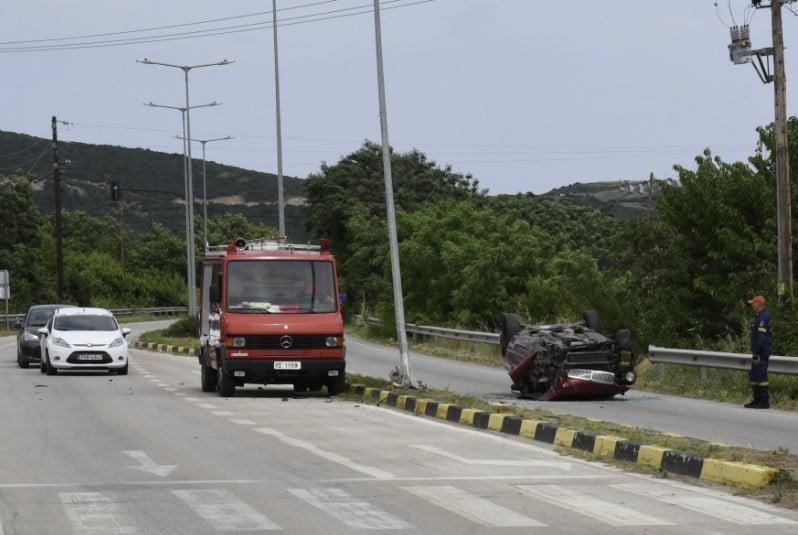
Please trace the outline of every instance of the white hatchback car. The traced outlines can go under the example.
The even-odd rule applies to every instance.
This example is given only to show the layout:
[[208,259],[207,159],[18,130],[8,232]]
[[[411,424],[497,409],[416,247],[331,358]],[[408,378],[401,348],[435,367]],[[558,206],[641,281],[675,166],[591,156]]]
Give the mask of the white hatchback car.
[[121,328],[111,312],[105,309],[95,308],[62,308],[55,312],[45,327],[39,329],[41,353],[41,372],[50,375],[56,375],[58,370],[101,369],[115,372],[120,375],[126,375],[128,371],[128,345],[125,337],[132,331],[127,328]]

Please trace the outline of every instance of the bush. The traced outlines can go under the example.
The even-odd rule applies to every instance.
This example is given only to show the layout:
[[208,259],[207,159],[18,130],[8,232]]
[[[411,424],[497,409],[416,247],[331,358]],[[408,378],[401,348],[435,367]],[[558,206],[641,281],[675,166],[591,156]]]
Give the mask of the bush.
[[182,318],[163,331],[163,334],[168,337],[197,337],[199,332],[199,322],[197,317],[192,316],[188,316]]

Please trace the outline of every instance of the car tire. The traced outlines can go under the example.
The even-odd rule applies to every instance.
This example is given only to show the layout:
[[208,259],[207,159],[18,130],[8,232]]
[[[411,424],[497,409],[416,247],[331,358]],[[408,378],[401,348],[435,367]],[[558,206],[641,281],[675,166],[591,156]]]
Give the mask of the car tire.
[[116,374],[119,375],[128,375],[128,364],[126,363],[124,367],[117,370],[116,369]]
[[616,334],[616,344],[619,351],[632,351],[633,347],[631,330],[627,329],[619,329]]
[[583,313],[583,317],[586,327],[598,333],[602,333],[602,328],[599,313],[595,310],[589,310]]
[[44,359],[42,358],[40,361],[40,367],[39,365],[40,373],[45,373],[46,370],[45,367]]
[[296,393],[304,393],[308,391],[310,387],[306,384],[302,383],[296,383],[294,384],[293,385],[293,391]]
[[217,382],[218,378],[216,370],[203,364],[201,367],[201,388],[203,392],[212,392],[216,390],[217,386]]
[[25,359],[24,358],[18,350],[17,357],[17,362],[19,367],[25,369],[29,368],[29,362]]
[[521,330],[521,323],[519,315],[515,314],[507,313],[501,315],[501,327],[500,342],[502,355],[505,355],[508,346],[513,337],[515,337]]
[[345,373],[341,372],[338,376],[333,378],[328,381],[327,385],[327,391],[329,396],[336,396],[343,392],[346,386],[346,382]]
[[235,393],[235,384],[234,377],[230,374],[225,372],[221,365],[217,370],[217,391],[221,397],[232,397]]
[[49,355],[48,355],[45,360],[45,371],[46,375],[51,376],[57,375],[58,371],[57,369],[52,366],[49,360]]

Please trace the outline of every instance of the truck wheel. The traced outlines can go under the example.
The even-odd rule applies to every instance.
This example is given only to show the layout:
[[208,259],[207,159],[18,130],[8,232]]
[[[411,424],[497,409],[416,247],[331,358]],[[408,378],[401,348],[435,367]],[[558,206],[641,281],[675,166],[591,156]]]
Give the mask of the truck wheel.
[[516,314],[505,313],[501,315],[501,329],[500,340],[502,355],[505,354],[508,346],[513,337],[521,331],[521,324],[520,317]]
[[327,390],[329,396],[335,396],[343,392],[346,384],[345,374],[341,373],[336,377],[331,379],[327,384]]
[[619,351],[632,351],[632,332],[628,329],[619,329],[616,334],[616,343]]
[[295,383],[294,382],[293,387],[294,392],[298,393],[302,393],[307,392],[309,388],[307,384],[301,383]]
[[589,310],[584,313],[583,317],[586,327],[599,333],[602,331],[599,313],[595,310]]
[[203,364],[201,367],[201,388],[203,392],[212,392],[216,390],[217,384],[217,375],[216,370],[207,366]]
[[235,384],[233,376],[225,372],[221,365],[217,370],[217,388],[218,392],[221,397],[232,397],[235,392]]

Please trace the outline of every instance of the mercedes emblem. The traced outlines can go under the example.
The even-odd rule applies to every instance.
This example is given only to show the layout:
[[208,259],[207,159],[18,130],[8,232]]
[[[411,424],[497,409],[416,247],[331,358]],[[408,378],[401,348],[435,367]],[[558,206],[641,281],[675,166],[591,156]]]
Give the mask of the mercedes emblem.
[[293,345],[293,341],[292,337],[288,335],[285,335],[280,338],[280,346],[284,349],[290,349]]

